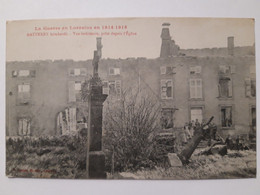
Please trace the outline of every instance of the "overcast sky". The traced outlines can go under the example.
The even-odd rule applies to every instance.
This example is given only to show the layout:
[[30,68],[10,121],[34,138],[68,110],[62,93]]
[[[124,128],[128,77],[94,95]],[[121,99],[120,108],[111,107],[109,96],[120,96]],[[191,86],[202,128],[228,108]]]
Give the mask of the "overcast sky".
[[[169,28],[172,37],[181,49],[194,48],[202,48],[223,47],[227,47],[227,36],[235,36],[235,46],[250,46],[254,44],[254,21],[251,19],[229,19],[175,18],[145,18],[141,19],[135,18],[129,19],[78,19],[46,20],[16,21],[7,23],[7,44],[6,57],[7,61],[14,61],[56,59],[63,59],[84,60],[93,58],[93,52],[96,48],[96,35],[85,35],[75,36],[72,32],[81,33],[102,33],[107,32],[111,34],[102,36],[103,52],[103,58],[116,58],[139,57],[155,58],[160,56],[161,39],[160,36],[162,27],[162,23],[166,22],[172,24]],[[101,26],[127,26],[127,29],[120,30],[116,29],[103,30]],[[133,36],[117,36],[111,35],[112,32],[123,33],[127,31],[137,34]],[[43,30],[43,27],[68,27],[68,30]],[[49,32],[48,36],[27,36],[27,33],[34,33],[36,32],[45,33]],[[70,30],[70,27],[80,27],[78,26],[91,27],[93,29],[74,30]],[[67,36],[50,36],[51,31],[53,34],[58,32],[63,33],[67,32]],[[93,26],[100,26],[101,30],[95,30]],[[42,29],[35,32],[35,27]]]

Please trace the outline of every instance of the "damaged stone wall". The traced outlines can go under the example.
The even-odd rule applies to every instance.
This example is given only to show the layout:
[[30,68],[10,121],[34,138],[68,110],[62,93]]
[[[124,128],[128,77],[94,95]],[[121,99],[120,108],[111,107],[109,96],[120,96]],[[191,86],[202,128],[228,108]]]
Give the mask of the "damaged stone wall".
[[[255,57],[250,55],[246,56],[235,56],[209,57],[202,57],[180,56],[162,59],[162,58],[151,59],[141,58],[115,59],[101,59],[99,66],[100,77],[109,82],[117,81],[121,81],[121,89],[122,93],[129,87],[136,88],[143,92],[148,91],[161,103],[162,109],[174,108],[173,120],[175,127],[181,127],[190,120],[191,115],[190,110],[194,108],[201,108],[204,120],[208,116],[214,116],[214,122],[220,130],[221,120],[221,108],[224,106],[232,106],[234,119],[232,128],[222,131],[226,134],[242,134],[248,132],[251,124],[250,120],[250,108],[255,106],[255,97],[246,97],[246,84],[245,79],[255,77],[255,73],[251,72],[250,65],[255,71]],[[75,111],[68,112],[67,117],[64,113],[65,109],[82,107],[79,101],[73,102],[69,102],[69,82],[73,81],[77,82],[85,80],[87,75],[92,74],[92,60],[83,61],[61,60],[50,61],[7,62],[7,69],[6,103],[7,111],[6,116],[7,131],[7,135],[14,136],[18,134],[19,124],[19,118],[28,118],[30,121],[30,134],[35,136],[42,135],[59,135],[68,130],[77,130],[80,123],[77,117],[73,123],[66,119]],[[234,66],[235,70],[231,75],[232,79],[232,97],[223,99],[219,95],[218,85],[219,79],[219,70],[222,65],[227,65]],[[192,77],[190,69],[195,66],[200,66],[201,69],[199,77],[202,81],[202,98],[198,99],[194,99],[190,98],[190,93],[189,82],[191,78],[197,78],[196,72]],[[18,85],[24,83],[30,83],[30,100],[28,104],[20,105],[18,99]],[[161,79],[172,79],[172,98],[166,99],[161,98]],[[12,71],[23,69],[35,70],[35,77],[25,78],[12,77]],[[82,76],[80,75],[70,76],[69,70],[73,68],[85,68],[87,73]],[[162,65],[164,67],[174,67],[174,74],[162,74],[161,69]],[[120,74],[109,74],[110,68],[120,68]],[[59,112],[64,112],[60,116]],[[59,114],[59,123],[57,120]]]
[[[30,120],[30,135],[34,136],[49,135],[60,135],[60,133],[56,127],[57,125],[57,117],[58,113],[68,107],[76,107],[79,102],[69,102],[69,89],[68,85],[70,80],[83,81],[92,73],[92,66],[91,61],[78,61],[78,62],[70,60],[42,60],[40,61],[7,62],[6,66],[7,68],[6,79],[7,83],[6,88],[6,108],[7,112],[6,123],[7,128],[6,133],[7,136],[15,136],[19,135],[19,118],[25,118]],[[30,98],[27,104],[21,104],[19,100],[19,90],[18,86],[24,83],[30,85]],[[13,77],[12,72],[18,70],[31,70],[35,71],[34,77]],[[69,75],[70,68],[86,68],[87,66],[86,75],[81,75],[73,77]]]
[[80,108],[72,107],[70,107],[58,113],[57,120],[57,131],[62,135],[72,134],[82,129],[83,128],[87,128],[87,118],[86,114],[83,113]]
[[67,108],[64,111],[60,112],[59,113],[57,119],[57,129],[62,135],[71,133],[76,131],[76,108]]

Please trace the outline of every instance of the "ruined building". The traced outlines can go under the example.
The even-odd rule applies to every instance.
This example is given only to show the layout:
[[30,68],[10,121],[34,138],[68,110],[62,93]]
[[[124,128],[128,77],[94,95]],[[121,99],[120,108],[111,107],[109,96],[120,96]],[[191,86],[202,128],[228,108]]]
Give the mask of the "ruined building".
[[179,46],[175,44],[175,43],[174,39],[173,41],[170,35],[169,28],[170,24],[169,23],[165,23],[161,26],[163,26],[161,36],[162,41],[161,48],[160,57],[168,57],[177,56],[179,53]]
[[[164,23],[161,35],[162,40],[160,57],[153,59],[139,58],[117,59],[101,59],[99,65],[99,75],[104,81],[103,92],[120,100],[122,90],[131,87],[148,90],[161,103],[162,129],[172,129],[183,126],[185,122],[198,119],[200,122],[214,115],[214,122],[217,126],[220,133],[224,136],[228,134],[235,135],[247,135],[256,131],[256,90],[255,57],[254,46],[236,47],[234,43],[234,37],[227,37],[227,47],[223,48],[188,49],[180,49],[171,38],[168,23]],[[35,136],[46,135],[58,135],[76,131],[87,126],[86,111],[86,104],[82,102],[80,93],[82,82],[89,79],[92,74],[92,60],[81,61],[65,60],[47,60],[41,61],[7,62],[7,68],[6,77],[7,81],[6,92],[6,116],[7,136],[31,135]]]

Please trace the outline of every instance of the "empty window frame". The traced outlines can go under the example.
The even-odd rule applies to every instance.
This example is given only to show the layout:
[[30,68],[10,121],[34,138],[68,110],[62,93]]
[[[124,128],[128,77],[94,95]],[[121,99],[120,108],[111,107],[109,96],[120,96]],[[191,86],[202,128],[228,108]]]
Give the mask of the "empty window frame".
[[228,77],[220,77],[219,80],[219,86],[218,84],[219,90],[219,97],[226,98],[231,98],[233,93],[232,92],[232,82],[230,78]]
[[103,84],[103,94],[111,95],[115,96],[119,99],[121,96],[121,80],[114,80],[112,81],[104,81]]
[[198,99],[202,99],[202,80],[200,79],[190,79],[190,98]]
[[34,70],[15,70],[13,71],[12,72],[12,77],[35,77],[36,73],[36,71]]
[[229,128],[233,126],[233,119],[232,110],[232,106],[222,106],[221,109],[221,126],[224,128]]
[[203,108],[201,107],[193,107],[190,109],[190,113],[191,121],[197,121],[197,119],[199,123],[202,123],[203,119]]
[[18,76],[23,77],[28,77],[30,75],[30,71],[28,70],[20,70]]
[[245,85],[246,97],[255,97],[256,95],[256,80],[251,78],[246,78],[245,81]]
[[161,82],[161,98],[164,99],[172,99],[173,97],[173,81],[170,79],[162,79]]
[[173,116],[174,112],[173,108],[163,108],[161,114],[161,124],[163,129],[169,129],[174,127]]
[[197,74],[201,74],[201,66],[191,66],[190,69],[190,74],[192,75]]
[[27,84],[19,84],[18,87],[18,97],[19,103],[24,104],[25,104],[29,103],[31,95],[30,94],[31,88],[30,84],[26,83]]
[[120,68],[109,68],[109,75],[120,75]]
[[175,67],[171,66],[162,66],[161,65],[160,70],[161,75],[170,75],[175,73]]
[[31,131],[31,123],[29,118],[20,118],[18,121],[18,135],[23,136],[27,136],[31,134],[30,129]]
[[87,70],[86,72],[86,68],[76,68],[72,69],[69,69],[69,75],[72,76],[86,76]]
[[231,74],[235,73],[235,66],[233,65],[220,65],[219,68],[219,74]]

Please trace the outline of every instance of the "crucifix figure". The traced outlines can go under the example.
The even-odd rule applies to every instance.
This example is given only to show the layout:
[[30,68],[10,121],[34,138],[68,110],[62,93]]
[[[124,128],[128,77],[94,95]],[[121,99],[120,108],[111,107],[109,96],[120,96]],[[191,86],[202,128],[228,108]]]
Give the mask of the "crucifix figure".
[[94,55],[92,63],[93,67],[93,77],[98,77],[98,64],[100,59],[102,55],[102,50],[101,37],[97,37],[97,50],[94,51]]
[[97,50],[95,50],[94,53],[94,57],[92,62],[93,68],[93,77],[98,77],[98,68],[99,58]]

